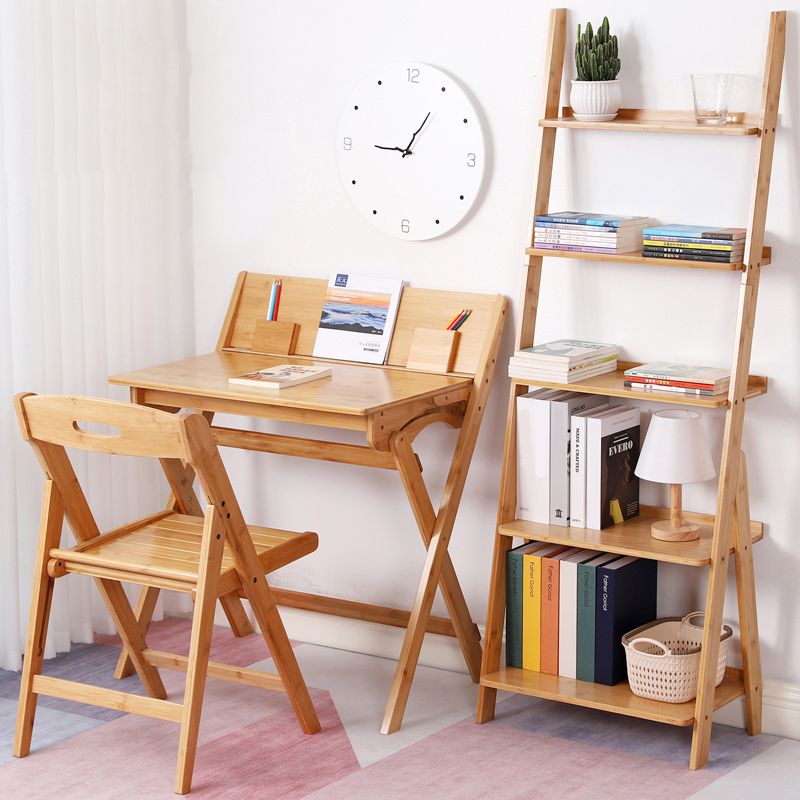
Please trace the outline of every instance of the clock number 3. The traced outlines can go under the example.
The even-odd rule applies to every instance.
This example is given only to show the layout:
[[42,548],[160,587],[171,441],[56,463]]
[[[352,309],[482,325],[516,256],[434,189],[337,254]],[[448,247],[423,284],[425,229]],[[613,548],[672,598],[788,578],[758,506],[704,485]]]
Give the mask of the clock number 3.
[[476,165],[476,154],[471,152],[467,154],[467,166],[471,167],[475,167]]
[[413,83],[418,84],[419,82],[420,70],[416,68],[407,68],[407,81]]
[[343,149],[346,151],[350,151],[352,148],[352,141],[351,137],[347,136],[343,138]]
[[401,231],[404,233],[409,233],[410,231],[410,221],[407,219],[402,219],[401,222]]

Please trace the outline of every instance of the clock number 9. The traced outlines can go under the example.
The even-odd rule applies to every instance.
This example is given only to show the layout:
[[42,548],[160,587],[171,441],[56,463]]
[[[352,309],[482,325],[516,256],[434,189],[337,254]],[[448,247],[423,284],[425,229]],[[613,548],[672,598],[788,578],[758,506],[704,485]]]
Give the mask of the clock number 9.
[[402,219],[401,222],[401,231],[404,233],[409,233],[410,231],[410,221],[407,219]]
[[467,154],[467,166],[471,167],[475,167],[476,165],[476,154],[471,152]]
[[407,68],[407,81],[413,83],[418,84],[419,82],[420,70],[416,68]]
[[347,136],[343,138],[343,149],[346,151],[350,151],[352,148],[352,141],[351,137]]

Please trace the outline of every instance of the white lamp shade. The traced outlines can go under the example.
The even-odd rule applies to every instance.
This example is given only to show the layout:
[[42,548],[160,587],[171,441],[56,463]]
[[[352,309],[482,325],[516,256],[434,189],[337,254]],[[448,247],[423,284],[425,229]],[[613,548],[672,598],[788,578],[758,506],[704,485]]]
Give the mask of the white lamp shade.
[[654,412],[634,473],[642,479],[661,483],[682,484],[701,482],[712,478],[716,475],[704,426],[699,413],[687,410],[666,410]]

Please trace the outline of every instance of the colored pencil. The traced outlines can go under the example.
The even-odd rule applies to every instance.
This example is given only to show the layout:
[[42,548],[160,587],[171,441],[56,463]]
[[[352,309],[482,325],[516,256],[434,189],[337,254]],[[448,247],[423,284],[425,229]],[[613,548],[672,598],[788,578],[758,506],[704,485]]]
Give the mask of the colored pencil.
[[471,309],[466,309],[464,313],[460,319],[456,323],[453,330],[459,330],[461,326],[465,323],[469,316],[471,315],[472,311]]
[[271,289],[266,317],[267,321],[272,321],[274,312],[275,302],[277,291],[277,285],[278,283],[277,280],[273,282]]
[[272,320],[277,321],[282,290],[282,282],[279,278],[276,283],[277,283],[277,287],[273,312]]
[[452,330],[454,325],[461,317],[465,312],[463,308],[452,320],[450,324],[447,326],[447,330]]

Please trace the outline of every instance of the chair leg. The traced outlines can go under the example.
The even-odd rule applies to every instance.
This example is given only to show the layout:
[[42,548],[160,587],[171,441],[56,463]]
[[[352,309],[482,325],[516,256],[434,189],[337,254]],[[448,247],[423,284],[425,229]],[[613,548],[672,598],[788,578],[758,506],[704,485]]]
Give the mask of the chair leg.
[[29,755],[38,695],[32,691],[33,677],[41,673],[54,584],[54,579],[47,574],[47,564],[50,550],[59,546],[64,514],[64,507],[60,495],[51,480],[45,482],[35,566],[34,579],[20,690],[18,713],[13,748],[13,755],[20,758]]
[[245,588],[257,621],[271,654],[286,691],[302,729],[307,735],[321,731],[321,726],[287,634],[265,577],[254,584],[247,584]]
[[[142,635],[146,637],[160,592],[159,587],[145,586],[141,589],[134,612]],[[135,669],[127,649],[123,646],[114,673],[114,679],[123,679],[135,673]]]
[[174,791],[178,794],[186,794],[190,790],[196,752],[209,657],[216,602],[216,589],[220,570],[224,544],[223,529],[212,507],[209,507],[206,514],[200,558],[200,567],[194,611],[184,699]]
[[233,633],[237,637],[245,637],[254,633],[253,627],[242,604],[237,592],[233,592],[229,594],[220,596],[219,600],[227,619]]

